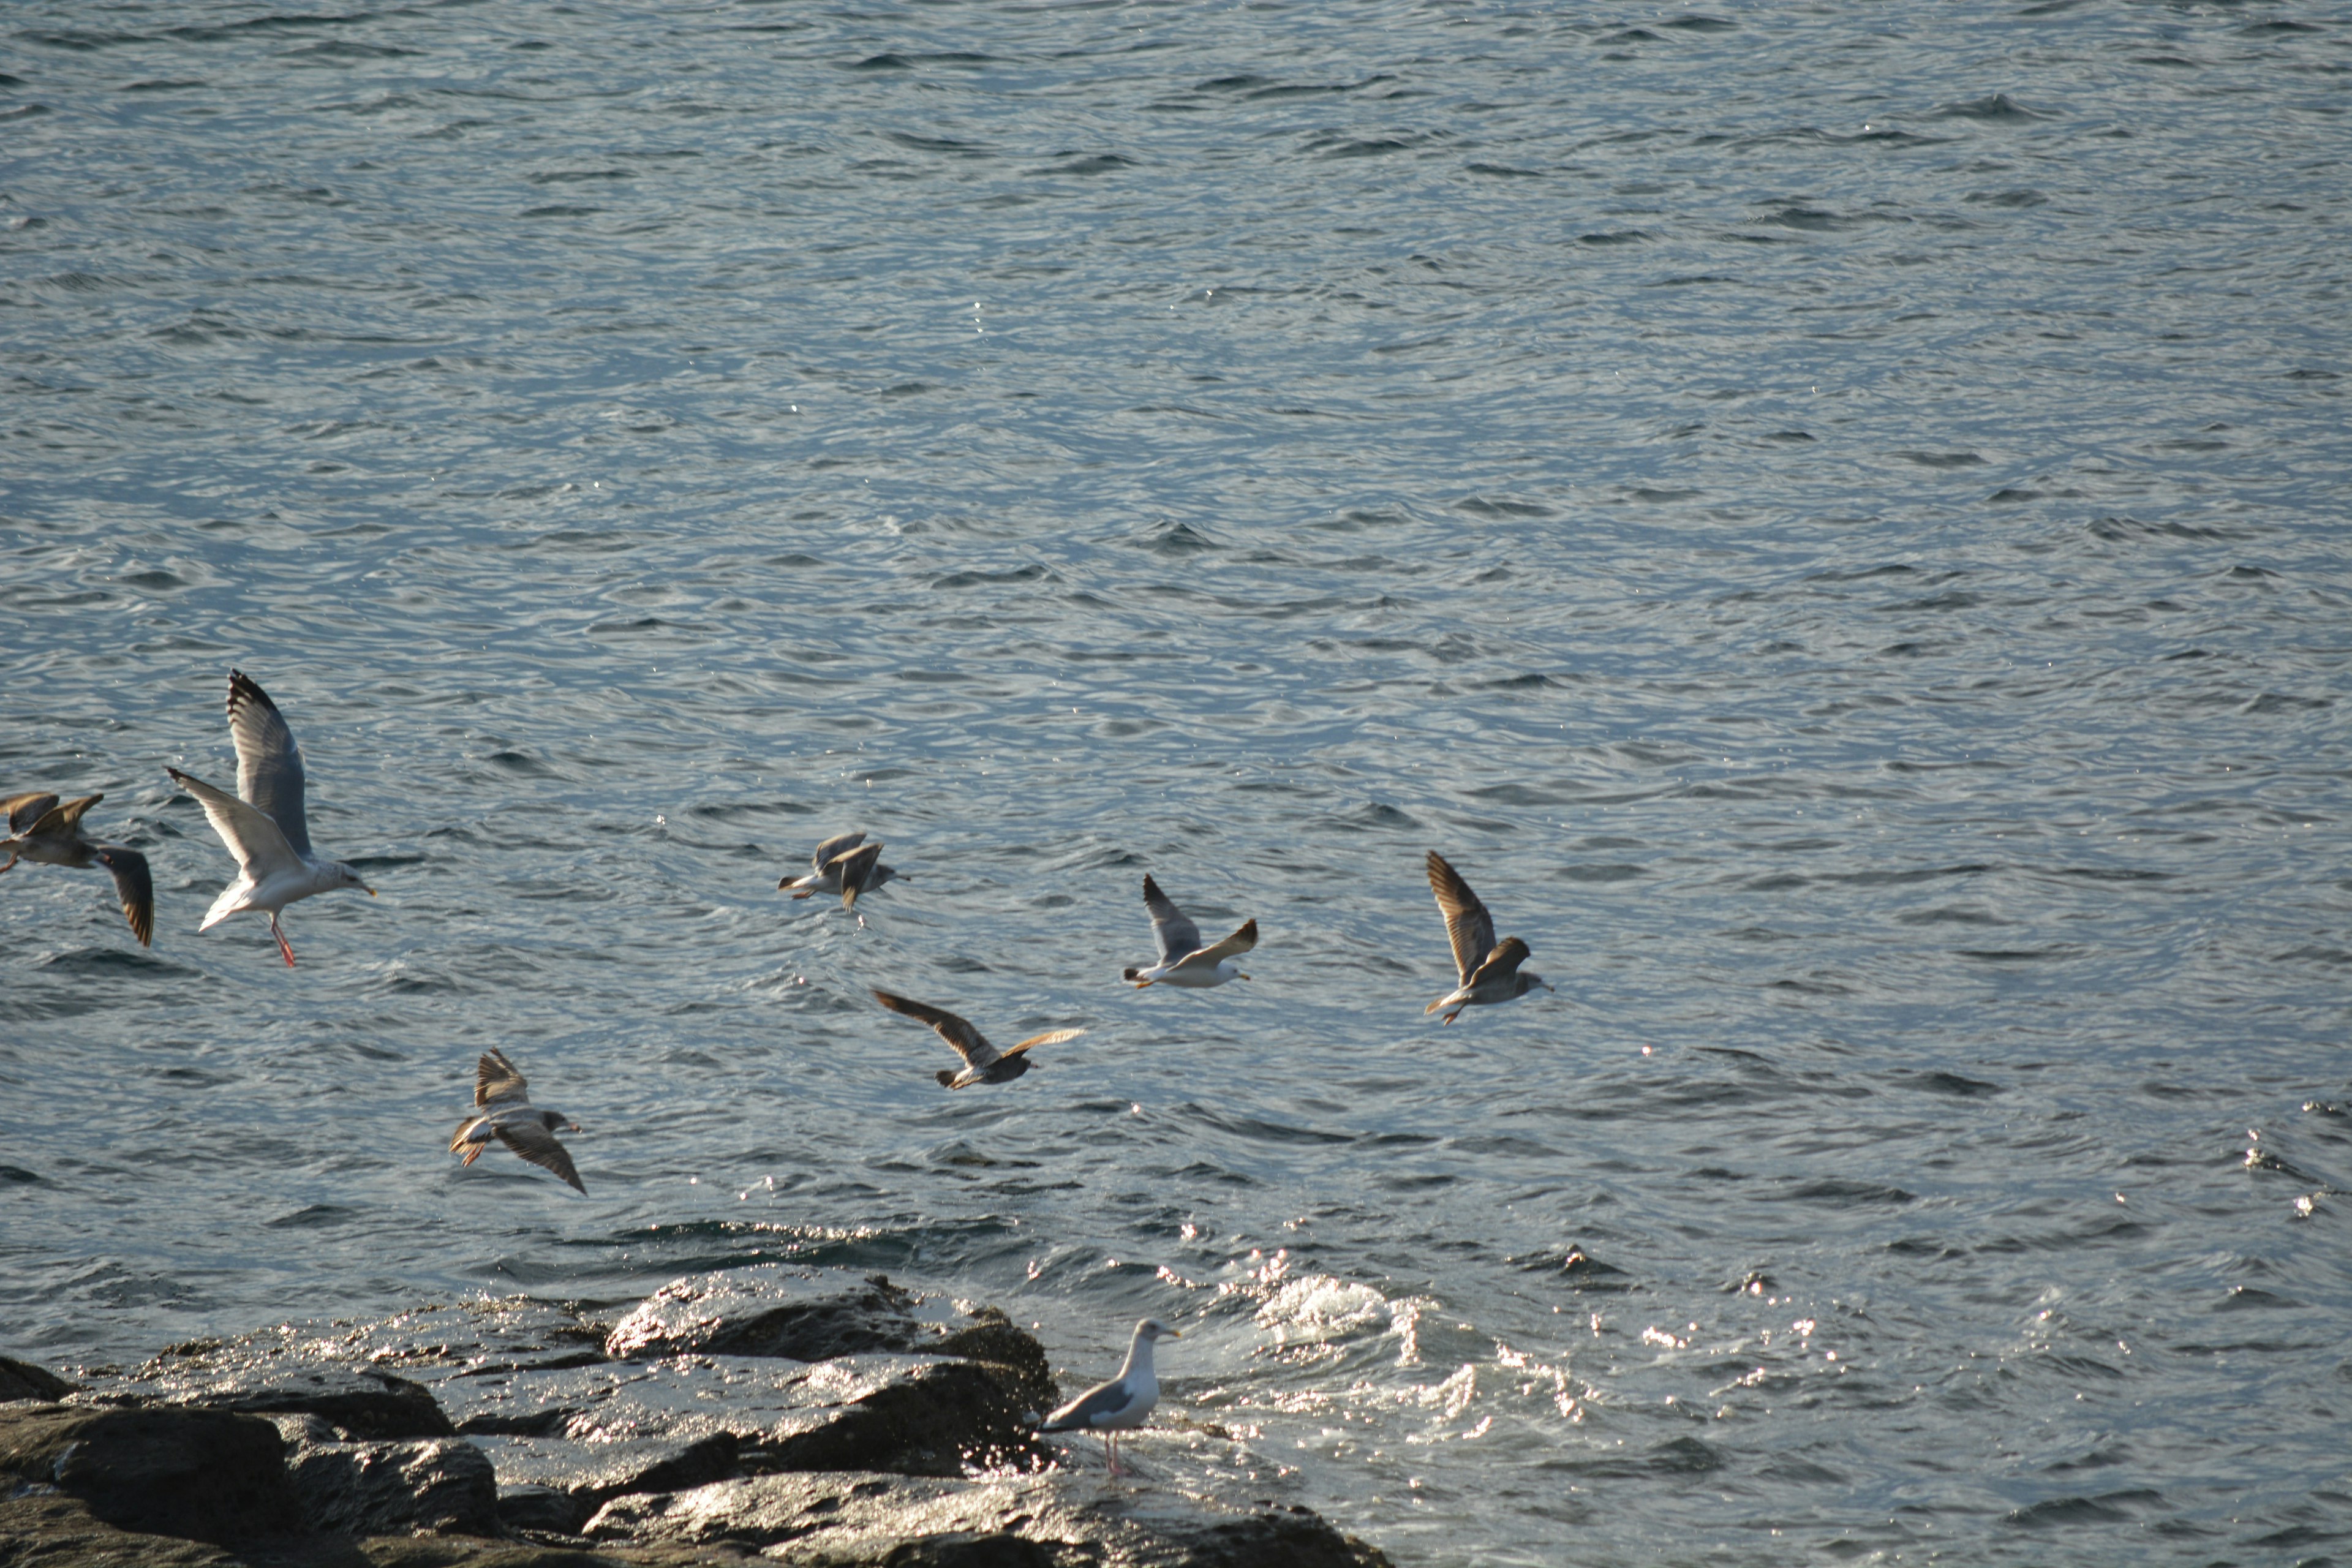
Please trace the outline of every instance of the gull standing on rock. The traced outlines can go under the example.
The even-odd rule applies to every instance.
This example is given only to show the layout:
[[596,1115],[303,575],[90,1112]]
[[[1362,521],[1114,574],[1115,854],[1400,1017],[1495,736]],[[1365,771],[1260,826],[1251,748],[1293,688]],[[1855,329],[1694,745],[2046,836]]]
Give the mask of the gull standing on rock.
[[1465,1005],[1497,1004],[1513,1000],[1537,987],[1555,990],[1538,974],[1519,969],[1532,950],[1516,935],[1496,944],[1492,916],[1461,876],[1434,850],[1426,856],[1427,879],[1444,918],[1459,977],[1457,988],[1425,1007],[1425,1015],[1447,1008],[1444,1022],[1450,1025]]
[[778,883],[779,890],[792,890],[794,900],[805,899],[818,893],[840,894],[845,910],[854,910],[858,895],[875,890],[901,873],[879,862],[882,842],[865,844],[865,832],[856,831],[824,841],[817,847],[813,858],[814,873],[798,879],[785,878]]
[[1143,881],[1144,900],[1152,921],[1160,961],[1151,968],[1125,968],[1122,977],[1140,989],[1160,982],[1183,988],[1209,988],[1250,976],[1238,969],[1234,958],[1255,948],[1258,937],[1255,917],[1213,946],[1202,947],[1198,925],[1184,915],[1147,873]]
[[1117,1457],[1117,1433],[1141,1427],[1158,1403],[1159,1390],[1153,1361],[1153,1346],[1156,1340],[1181,1338],[1181,1333],[1149,1317],[1138,1322],[1119,1375],[1091,1389],[1050,1414],[1035,1429],[1041,1432],[1098,1431],[1106,1437],[1108,1474],[1115,1476],[1125,1474]]
[[278,709],[254,681],[233,669],[226,708],[238,760],[238,797],[173,768],[169,776],[200,802],[209,821],[239,864],[239,875],[216,899],[198,930],[207,930],[236,912],[264,910],[287,966],[294,966],[294,955],[279,924],[279,911],[290,902],[328,890],[353,887],[376,896],[351,865],[314,855],[307,830],[303,756]]
[[938,1082],[953,1090],[979,1082],[1003,1083],[1024,1075],[1032,1065],[1025,1053],[1035,1046],[1058,1044],[1083,1035],[1084,1029],[1062,1029],[1035,1035],[999,1052],[968,1020],[945,1010],[875,988],[872,994],[887,1009],[928,1024],[962,1058],[966,1065],[961,1072],[937,1071]]
[[11,868],[18,859],[79,868],[102,865],[112,874],[122,910],[135,937],[142,946],[152,945],[152,884],[148,862],[137,850],[85,838],[79,822],[88,810],[103,800],[102,793],[63,804],[54,793],[30,793],[11,797],[0,804],[10,837],[0,842],[0,851],[9,856],[0,873]]
[[552,1133],[559,1128],[579,1132],[584,1129],[561,1112],[537,1109],[529,1103],[527,1081],[503,1053],[495,1047],[478,1058],[475,1101],[480,1112],[463,1121],[450,1141],[449,1152],[466,1150],[463,1164],[469,1167],[495,1137],[521,1158],[546,1168],[584,1194],[584,1188],[571,1156]]

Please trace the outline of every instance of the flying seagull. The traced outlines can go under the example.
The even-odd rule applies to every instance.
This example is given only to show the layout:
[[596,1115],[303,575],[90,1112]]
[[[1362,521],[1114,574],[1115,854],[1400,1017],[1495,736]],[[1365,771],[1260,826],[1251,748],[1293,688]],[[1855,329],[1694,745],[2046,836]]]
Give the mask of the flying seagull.
[[780,879],[779,890],[792,890],[794,900],[805,899],[818,893],[841,895],[844,908],[854,910],[858,895],[875,890],[901,873],[879,862],[882,843],[866,844],[864,831],[856,831],[824,841],[817,847],[813,858],[814,874]]
[[356,888],[376,896],[350,864],[322,858],[312,852],[305,819],[303,756],[278,709],[254,681],[233,669],[226,709],[238,761],[237,797],[175,769],[166,769],[172,778],[200,802],[210,822],[239,865],[239,875],[216,899],[198,930],[207,930],[236,912],[263,910],[287,966],[294,966],[294,955],[279,924],[279,911],[289,902],[339,888]]
[[941,1069],[935,1074],[939,1082],[951,1090],[979,1082],[1000,1083],[1010,1081],[1029,1070],[1031,1063],[1025,1053],[1035,1046],[1059,1044],[1086,1033],[1083,1029],[1055,1030],[1033,1036],[1000,1052],[970,1022],[948,1011],[877,989],[872,993],[885,1008],[929,1025],[962,1058],[966,1066],[959,1073]]
[[469,1167],[495,1137],[519,1156],[549,1170],[583,1194],[585,1190],[568,1152],[552,1134],[557,1128],[581,1132],[581,1126],[561,1112],[535,1108],[529,1103],[527,1080],[500,1050],[493,1048],[478,1058],[474,1102],[480,1110],[461,1122],[449,1142],[449,1152],[466,1152],[462,1163]]
[[1425,1007],[1425,1015],[1448,1008],[1443,1022],[1452,1024],[1465,1006],[1508,1002],[1536,988],[1555,989],[1538,976],[1519,967],[1531,953],[1528,943],[1514,935],[1496,944],[1492,916],[1458,872],[1434,850],[1426,855],[1427,878],[1445,921],[1459,977],[1457,988]]
[[82,835],[81,817],[104,796],[94,795],[61,805],[54,793],[31,793],[10,797],[0,805],[5,815],[7,837],[0,845],[8,857],[0,872],[9,869],[19,859],[79,868],[102,865],[112,874],[124,916],[142,946],[152,945],[152,886],[148,862],[140,852],[124,847],[90,841]]
[[1039,1432],[1100,1431],[1106,1439],[1108,1472],[1114,1476],[1124,1474],[1116,1449],[1117,1432],[1141,1427],[1158,1403],[1159,1388],[1153,1363],[1153,1346],[1156,1340],[1181,1338],[1181,1333],[1149,1317],[1138,1322],[1121,1371],[1116,1378],[1096,1386],[1050,1414],[1036,1428]]
[[1147,874],[1143,882],[1144,900],[1150,915],[1160,955],[1158,963],[1147,969],[1126,968],[1122,977],[1140,989],[1160,982],[1183,988],[1207,988],[1251,976],[1240,971],[1233,960],[1254,948],[1257,940],[1256,921],[1254,918],[1215,945],[1203,947],[1197,924],[1186,917]]

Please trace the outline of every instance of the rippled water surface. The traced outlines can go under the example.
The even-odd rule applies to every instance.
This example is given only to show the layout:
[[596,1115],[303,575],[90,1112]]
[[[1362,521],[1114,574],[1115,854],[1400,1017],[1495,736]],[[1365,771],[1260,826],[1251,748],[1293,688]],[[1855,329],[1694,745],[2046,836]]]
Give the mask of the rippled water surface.
[[[49,0],[0,16],[0,331],[7,352],[0,529],[0,790],[105,791],[90,824],[153,860],[159,935],[139,951],[99,874],[20,865],[0,886],[0,1349],[65,1366],[131,1362],[184,1336],[491,1291],[618,1302],[686,1269],[787,1257],[885,1269],[1036,1321],[1067,1382],[1102,1375],[1140,1310],[1185,1325],[1151,1464],[1169,1486],[1232,1462],[1414,1563],[2337,1560],[2352,1551],[2352,1127],[2347,372],[2349,15],[2301,5],[1728,6],[100,4]],[[253,915],[195,932],[231,863],[164,766],[233,777],[221,699],[233,666],[270,689],[309,751],[314,837],[383,889],[295,905],[289,972]],[[1420,1011],[1451,979],[1421,856],[1444,849],[1560,990],[1441,1026]],[[491,1044],[574,1117],[586,1199],[500,1153],[462,1171],[441,1149]],[[1254,979],[1214,993],[1129,992],[1149,869],[1214,933],[1255,915]],[[1011,1087],[942,1093],[939,1043],[866,998],[876,984],[955,1006],[998,1037],[1082,1026]],[[774,890],[820,837],[859,826],[909,876],[847,914]],[[1184,1418],[1244,1437],[1243,1458],[1190,1440]]]

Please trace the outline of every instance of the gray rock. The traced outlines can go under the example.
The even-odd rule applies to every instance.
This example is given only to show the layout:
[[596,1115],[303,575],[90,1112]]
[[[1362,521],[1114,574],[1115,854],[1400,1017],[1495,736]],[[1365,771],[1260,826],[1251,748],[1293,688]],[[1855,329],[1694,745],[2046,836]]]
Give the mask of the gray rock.
[[78,1386],[38,1365],[0,1355],[0,1402],[32,1399],[54,1402],[63,1399]]
[[505,1488],[545,1487],[593,1501],[634,1492],[676,1490],[740,1473],[810,1468],[858,1468],[953,1476],[971,1467],[1045,1461],[999,1379],[974,1363],[934,1355],[849,1355],[814,1365],[772,1358],[697,1356],[548,1372],[527,1369],[449,1388],[466,1433],[477,1435]]
[[215,1542],[292,1530],[299,1516],[283,1466],[283,1443],[271,1424],[257,1417],[216,1410],[20,1405],[0,1415],[0,1472],[25,1482],[47,1485],[87,1504],[92,1517],[120,1530]]
[[598,1540],[721,1546],[815,1568],[902,1568],[919,1563],[947,1568],[1384,1568],[1389,1560],[1376,1549],[1341,1534],[1308,1510],[1244,1501],[1204,1500],[1144,1487],[1117,1488],[1065,1473],[1012,1478],[953,1479],[852,1473],[806,1473],[722,1482],[681,1493],[627,1496],[607,1503],[585,1527]]
[[315,1415],[278,1416],[275,1423],[288,1447],[285,1464],[305,1529],[315,1532],[359,1535],[431,1533],[496,1534],[499,1522],[497,1482],[489,1458],[472,1444],[453,1439],[364,1442],[339,1442],[337,1430]]
[[9,1568],[239,1568],[238,1560],[211,1545],[150,1533],[127,1532],[98,1520],[82,1500],[51,1490],[0,1499],[0,1563]]
[[319,1416],[352,1439],[404,1439],[456,1436],[455,1429],[426,1386],[405,1378],[370,1368],[338,1364],[292,1366],[261,1360],[242,1365],[217,1356],[194,1361],[179,1370],[142,1380],[135,1395],[142,1403],[200,1407],[261,1415],[304,1414]]
[[594,1500],[548,1486],[528,1484],[501,1488],[498,1499],[498,1517],[502,1529],[509,1531],[527,1531],[562,1535],[576,1535],[598,1506]]
[[942,1299],[903,1289],[881,1276],[861,1277],[848,1271],[771,1265],[689,1277],[668,1284],[625,1316],[607,1336],[604,1350],[614,1358],[649,1358],[684,1353],[775,1357],[813,1363],[861,1352],[916,1352],[955,1357],[982,1364],[1028,1409],[1048,1409],[1059,1400],[1042,1346],[992,1307],[966,1315]]

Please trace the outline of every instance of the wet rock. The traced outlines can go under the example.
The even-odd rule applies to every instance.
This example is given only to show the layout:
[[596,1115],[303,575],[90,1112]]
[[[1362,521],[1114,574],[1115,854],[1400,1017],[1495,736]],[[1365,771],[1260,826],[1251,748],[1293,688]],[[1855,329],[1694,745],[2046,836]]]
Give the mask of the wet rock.
[[96,1518],[84,1501],[51,1489],[0,1499],[0,1565],[46,1568],[236,1568],[237,1560],[212,1545],[155,1534],[121,1531]]
[[733,1434],[719,1430],[697,1436],[675,1435],[589,1442],[558,1439],[476,1438],[488,1457],[500,1488],[539,1487],[569,1494],[583,1515],[605,1500],[624,1494],[694,1487],[737,1474],[738,1442]]
[[255,1416],[216,1410],[19,1405],[0,1414],[0,1472],[26,1482],[48,1485],[84,1502],[96,1520],[121,1530],[215,1542],[292,1530],[299,1514],[284,1470],[282,1440],[272,1424]]
[[0,1402],[32,1399],[54,1402],[62,1399],[77,1389],[77,1385],[36,1364],[0,1355]]
[[605,1505],[585,1528],[592,1538],[643,1543],[672,1542],[758,1552],[787,1563],[827,1564],[827,1568],[896,1568],[917,1563],[961,1568],[1048,1564],[1053,1568],[1385,1568],[1386,1556],[1304,1509],[1192,1498],[1147,1487],[1116,1488],[1065,1473],[1005,1479],[952,1479],[853,1473],[808,1473],[723,1482],[681,1493],[624,1497]]
[[454,1436],[455,1429],[428,1388],[409,1379],[370,1368],[347,1365],[287,1365],[261,1360],[248,1364],[226,1364],[216,1354],[191,1361],[180,1369],[141,1380],[131,1395],[145,1403],[226,1410],[258,1415],[311,1415],[330,1423],[352,1439],[378,1440]]
[[508,1531],[528,1531],[563,1535],[576,1535],[599,1505],[593,1500],[544,1485],[526,1484],[500,1488],[496,1504],[500,1527]]
[[365,1442],[341,1442],[337,1430],[315,1415],[278,1416],[275,1423],[287,1446],[286,1468],[306,1531],[354,1535],[431,1533],[496,1534],[499,1525],[497,1480],[489,1458],[472,1444],[452,1439]]
[[503,1487],[544,1487],[594,1502],[631,1492],[679,1489],[740,1473],[848,1468],[954,1476],[970,1467],[1042,1463],[1018,1405],[997,1376],[975,1363],[935,1355],[847,1355],[817,1364],[761,1357],[693,1356],[555,1371],[524,1370],[448,1387],[464,1429],[484,1446]]
[[1042,1345],[992,1307],[963,1313],[944,1300],[903,1289],[881,1276],[862,1277],[848,1271],[772,1265],[694,1276],[671,1282],[626,1315],[605,1338],[604,1352],[616,1359],[691,1354],[772,1357],[810,1362],[870,1352],[916,1352],[961,1358],[986,1367],[1024,1409],[1049,1409],[1059,1398]]

